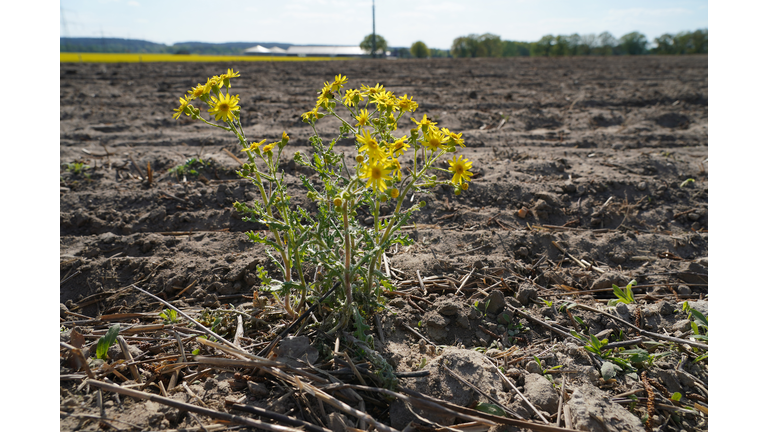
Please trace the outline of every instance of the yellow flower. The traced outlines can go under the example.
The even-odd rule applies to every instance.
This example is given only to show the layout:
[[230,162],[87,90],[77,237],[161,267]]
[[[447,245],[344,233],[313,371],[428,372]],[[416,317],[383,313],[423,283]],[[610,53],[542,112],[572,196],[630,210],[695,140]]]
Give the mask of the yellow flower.
[[401,167],[400,163],[398,159],[389,159],[385,162],[388,162],[388,165],[385,167],[393,171],[392,175],[397,181],[401,180]]
[[396,99],[391,92],[387,91],[380,91],[374,94],[369,98],[373,101],[378,105],[380,110],[384,111],[388,108],[393,109],[396,105]]
[[462,134],[463,133],[455,133],[451,132],[446,128],[442,128],[443,133],[447,136],[448,136],[449,140],[448,143],[451,145],[458,145],[462,147],[466,147],[464,145],[464,139],[461,138]]
[[414,112],[418,107],[418,103],[414,102],[411,97],[410,100],[405,93],[397,102],[398,108],[402,111],[409,111]]
[[399,157],[406,151],[410,148],[410,146],[407,141],[408,137],[404,136],[388,145],[394,157]]
[[361,90],[365,95],[370,96],[386,90],[385,89],[384,87],[377,83],[374,87],[369,87],[365,85],[361,85]]
[[239,111],[240,107],[236,104],[240,103],[238,94],[233,97],[229,94],[223,95],[220,94],[218,99],[212,94],[211,97],[213,108],[207,111],[214,116],[216,120],[226,119],[233,122],[235,115],[233,113]]
[[472,168],[472,162],[466,159],[462,159],[464,156],[454,156],[453,160],[449,160],[449,164],[450,166],[449,170],[454,173],[453,177],[451,182],[455,184],[460,185],[465,181],[470,182],[470,177],[474,175],[474,174],[468,171]]
[[399,194],[399,190],[397,188],[393,188],[389,190],[389,196],[394,199],[398,198],[400,193]]
[[264,146],[263,151],[264,153],[268,153],[272,151],[274,147],[279,143],[276,142],[274,142]]
[[358,151],[362,152],[366,152],[371,160],[383,160],[386,156],[382,150],[379,146],[377,142],[370,134],[369,130],[364,130],[362,135],[356,135],[357,139],[363,144]]
[[430,128],[424,137],[424,140],[422,141],[426,147],[432,151],[437,151],[445,146],[443,145],[447,143],[449,138],[436,128]]
[[204,90],[207,88],[203,85],[198,83],[198,85],[187,92],[191,95],[191,99],[195,99],[200,97],[208,93]]
[[216,93],[218,93],[221,87],[221,80],[220,76],[215,76],[210,78],[209,77],[204,87],[204,94],[207,94],[213,91]]
[[283,131],[282,136],[282,142],[283,140],[286,144],[288,142],[290,138],[289,137],[285,131]]
[[385,182],[392,179],[389,170],[383,166],[379,160],[374,160],[369,164],[363,164],[362,169],[361,178],[369,178],[368,182],[366,183],[366,187],[370,187],[381,192],[385,192],[387,189]]
[[421,128],[422,131],[426,133],[429,128],[436,125],[436,122],[434,122],[427,118],[426,114],[424,114],[422,121],[418,121],[413,118],[411,118],[412,121],[417,124],[417,127]]
[[251,143],[249,147],[241,150],[241,152],[252,151],[256,152],[257,150],[258,152],[259,146],[260,146],[266,142],[266,139],[265,139],[257,143],[258,142],[255,142]]
[[335,76],[334,82],[331,85],[332,91],[339,91],[343,85],[344,84],[348,81],[346,76],[342,76],[340,73],[339,75]]
[[361,111],[360,109],[360,113],[358,116],[354,116],[357,121],[359,121],[353,126],[363,126],[370,125],[369,118],[369,113],[367,109],[362,109]]
[[317,107],[314,108],[314,109],[305,113],[301,116],[303,121],[307,122],[311,119],[317,120],[323,117],[324,115],[325,114],[318,113]]
[[317,105],[320,106],[325,104],[333,99],[333,92],[331,84],[325,82],[324,86],[321,90],[319,95]]
[[351,107],[356,106],[360,102],[361,94],[359,90],[355,89],[350,89],[346,91],[345,97],[344,95],[343,100],[344,105]]
[[239,72],[233,72],[233,69],[228,69],[226,73],[219,76],[220,79],[224,87],[231,88],[230,81],[230,79],[236,77],[240,77]]
[[[178,119],[182,113],[184,113],[187,108],[188,107],[191,100],[187,97],[181,98],[180,96],[179,100],[180,104],[179,108],[173,110],[177,112],[176,113],[172,115],[174,119]],[[189,116],[189,113],[186,113],[187,116]]]

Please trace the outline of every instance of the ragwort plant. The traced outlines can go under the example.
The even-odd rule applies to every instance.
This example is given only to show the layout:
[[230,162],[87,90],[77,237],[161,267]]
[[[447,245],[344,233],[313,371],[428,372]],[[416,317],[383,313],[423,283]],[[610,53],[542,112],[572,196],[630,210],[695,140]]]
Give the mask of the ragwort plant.
[[[326,322],[336,330],[344,326],[354,317],[356,322],[381,307],[383,289],[391,288],[390,282],[381,271],[382,253],[395,244],[409,245],[413,241],[400,230],[425,203],[421,201],[413,202],[415,196],[439,185],[452,185],[456,195],[467,189],[472,176],[472,163],[461,155],[448,159],[448,169],[437,166],[440,159],[464,146],[463,135],[438,126],[424,114],[420,121],[412,116],[419,104],[406,95],[398,97],[379,84],[343,90],[348,78],[339,74],[320,89],[315,107],[301,116],[314,132],[308,140],[313,150],[309,157],[297,151],[293,156],[295,163],[310,168],[322,183],[316,187],[304,174],[300,178],[310,200],[316,203],[317,211],[312,213],[292,203],[279,162],[290,141],[285,131],[279,141],[267,144],[266,139],[253,142],[246,138],[240,119],[239,96],[230,93],[232,79],[241,75],[229,68],[227,73],[209,78],[205,84],[199,84],[182,97],[173,118],[183,115],[235,134],[248,160],[237,173],[242,177],[251,180],[258,189],[261,196],[251,203],[235,202],[234,207],[248,220],[266,227],[266,231],[253,231],[246,233],[252,241],[266,245],[268,254],[280,272],[281,280],[270,280],[267,284],[289,315],[294,317],[324,293],[338,285],[344,288],[328,298],[326,312],[334,317]],[[352,166],[348,166],[343,154],[333,149],[341,138],[355,138],[356,155]],[[339,136],[328,141],[320,137],[316,125],[327,117],[339,123]],[[358,222],[356,216],[364,208],[373,216],[373,227],[367,227]],[[397,123],[404,116],[410,117],[415,126],[405,133],[398,133]],[[207,106],[211,118],[206,120],[192,103],[197,100]],[[448,173],[447,180],[438,180],[435,171]],[[310,282],[304,273],[314,269],[315,279]]]

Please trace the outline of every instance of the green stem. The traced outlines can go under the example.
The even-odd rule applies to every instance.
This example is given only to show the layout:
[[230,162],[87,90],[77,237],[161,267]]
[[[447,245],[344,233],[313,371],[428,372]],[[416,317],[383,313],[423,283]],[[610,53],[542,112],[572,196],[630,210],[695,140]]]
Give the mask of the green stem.
[[346,299],[346,304],[351,306],[352,300],[351,275],[350,273],[351,257],[351,237],[349,231],[348,208],[348,201],[344,200],[342,207],[342,211],[344,226],[345,261],[345,266],[344,279]]

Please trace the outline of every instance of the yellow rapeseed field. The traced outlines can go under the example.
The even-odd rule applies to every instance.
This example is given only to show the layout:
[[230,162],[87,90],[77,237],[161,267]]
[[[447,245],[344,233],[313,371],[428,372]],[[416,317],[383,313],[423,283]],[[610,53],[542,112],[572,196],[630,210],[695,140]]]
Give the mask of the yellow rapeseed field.
[[252,61],[316,61],[343,60],[348,58],[342,57],[310,57],[258,56],[237,56],[215,55],[185,55],[163,54],[109,53],[60,53],[60,62],[65,63],[77,62],[100,63],[112,63],[161,62],[229,62]]

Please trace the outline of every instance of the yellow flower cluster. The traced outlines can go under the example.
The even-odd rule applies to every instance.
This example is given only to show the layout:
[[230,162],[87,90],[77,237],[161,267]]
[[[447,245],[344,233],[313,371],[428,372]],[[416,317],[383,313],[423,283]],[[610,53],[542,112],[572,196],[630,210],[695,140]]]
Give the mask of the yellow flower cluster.
[[[405,112],[415,112],[419,104],[406,94],[399,98],[378,83],[372,87],[363,84],[360,89],[347,89],[341,98],[341,91],[348,80],[346,76],[337,75],[333,82],[325,82],[323,87],[318,93],[318,97],[315,107],[301,116],[305,122],[313,123],[327,115],[333,115],[340,118],[334,110],[337,101],[348,109],[354,120],[347,123],[355,134],[359,146],[357,160],[359,164],[360,177],[367,180],[366,186],[394,197],[399,195],[398,189],[387,186],[402,178],[401,166],[398,158],[405,154],[412,146],[429,150],[431,155],[438,156],[446,152],[454,152],[456,147],[464,147],[464,140],[461,133],[455,133],[445,128],[439,129],[436,123],[424,115],[421,121],[411,118],[417,127],[411,131],[411,136],[405,135],[398,139],[392,136],[392,132],[397,130],[397,122]],[[472,163],[465,159],[454,157],[449,170],[453,175],[451,182],[457,187],[465,189],[470,180]],[[369,106],[375,108],[369,112]]]
[[211,108],[207,111],[217,120],[234,121],[235,117],[239,116],[239,95],[230,95],[228,91],[225,93],[221,90],[231,88],[230,78],[240,77],[240,73],[228,68],[227,73],[209,78],[205,84],[199,84],[189,90],[187,95],[180,99],[180,106],[172,117],[178,119],[183,112],[188,116],[192,115],[199,116],[199,110],[195,109],[191,102],[196,99],[199,99],[207,104]]

